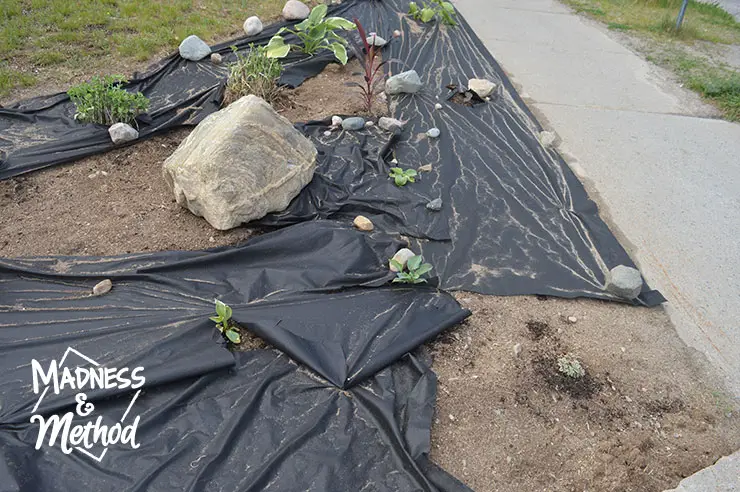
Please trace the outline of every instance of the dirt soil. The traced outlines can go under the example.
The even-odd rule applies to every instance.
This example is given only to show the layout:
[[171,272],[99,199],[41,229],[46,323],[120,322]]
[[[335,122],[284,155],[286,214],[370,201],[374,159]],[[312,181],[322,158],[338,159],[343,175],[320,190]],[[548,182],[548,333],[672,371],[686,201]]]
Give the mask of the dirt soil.
[[[474,313],[465,323],[429,344],[439,382],[436,418],[432,432],[432,459],[477,491],[659,491],[675,487],[680,480],[740,448],[740,415],[731,398],[718,387],[696,354],[682,343],[662,308],[648,309],[591,300],[567,300],[538,297],[496,297],[457,292],[456,298]],[[557,357],[571,352],[586,367],[586,377],[575,381],[557,372]],[[522,352],[514,354],[517,343]]]

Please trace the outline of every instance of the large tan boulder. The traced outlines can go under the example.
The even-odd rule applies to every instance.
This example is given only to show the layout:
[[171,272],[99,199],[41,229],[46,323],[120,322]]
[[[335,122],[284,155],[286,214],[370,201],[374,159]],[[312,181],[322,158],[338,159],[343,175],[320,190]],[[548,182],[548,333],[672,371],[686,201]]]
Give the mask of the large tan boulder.
[[284,210],[295,196],[311,181],[316,165],[317,151],[313,143],[296,130],[288,120],[276,113],[270,105],[257,96],[248,95],[204,119],[165,162],[163,168],[164,177],[175,196],[177,202],[198,216],[203,216],[215,229],[226,230],[262,217],[269,213]]

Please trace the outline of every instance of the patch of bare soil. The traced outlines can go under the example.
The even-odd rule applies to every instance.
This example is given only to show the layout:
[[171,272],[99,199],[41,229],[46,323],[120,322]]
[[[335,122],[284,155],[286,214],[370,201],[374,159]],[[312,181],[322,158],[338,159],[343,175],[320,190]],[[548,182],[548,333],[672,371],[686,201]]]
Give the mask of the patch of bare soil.
[[[493,297],[458,292],[457,299],[474,313],[464,324],[429,344],[439,379],[437,413],[432,432],[432,459],[477,491],[659,491],[674,487],[680,480],[740,447],[740,420],[730,398],[715,385],[707,370],[681,341],[661,308],[648,309],[590,300],[562,300],[540,297]],[[571,352],[584,366],[587,374],[581,379],[568,378],[557,370],[557,357]],[[514,354],[518,343],[522,352]]]
[[[130,146],[87,158],[68,165],[54,167],[0,182],[0,231],[0,256],[77,255],[110,255],[136,252],[170,250],[192,250],[239,244],[258,232],[254,228],[241,227],[226,231],[218,231],[210,227],[204,219],[197,217],[176,203],[162,176],[162,164],[189,133],[189,129],[180,129]],[[287,108],[281,112],[293,122],[329,117],[334,114],[355,114],[361,112],[362,102],[357,91],[344,83],[357,78],[351,75],[360,70],[357,61],[344,67],[332,64],[321,74],[307,81],[299,89],[286,91]],[[385,108],[385,104],[377,104],[378,109]]]

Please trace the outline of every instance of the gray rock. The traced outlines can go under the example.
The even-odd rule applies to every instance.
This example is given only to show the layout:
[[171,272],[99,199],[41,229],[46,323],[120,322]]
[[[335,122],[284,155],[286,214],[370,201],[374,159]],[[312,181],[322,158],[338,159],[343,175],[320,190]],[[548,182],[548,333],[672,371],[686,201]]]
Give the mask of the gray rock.
[[332,117],[332,126],[337,126],[337,127],[341,125],[343,120],[340,116],[335,116],[337,115],[333,116]]
[[179,52],[182,58],[193,61],[198,61],[211,54],[211,49],[205,42],[195,35],[191,35],[184,39],[179,46]]
[[285,5],[282,11],[282,15],[284,19],[289,20],[302,20],[306,19],[310,15],[310,8],[298,0],[288,0]]
[[366,39],[367,43],[372,46],[378,47],[382,47],[386,45],[388,41],[374,33],[369,33],[368,37]]
[[350,131],[354,131],[363,129],[365,125],[365,120],[360,117],[351,117],[343,120],[342,123],[342,129]]
[[378,121],[378,125],[381,129],[392,132],[403,129],[405,122],[394,118],[386,117],[381,117]]
[[438,110],[443,108],[442,104],[440,103],[436,103],[434,108]]
[[368,128],[372,127],[376,124],[372,121],[366,121],[365,123],[365,127]]
[[403,33],[399,30],[394,30],[393,35],[394,38],[400,37],[402,34]]
[[606,288],[610,293],[626,299],[635,299],[639,294],[642,288],[643,281],[640,272],[633,268],[624,265],[620,265],[612,269],[608,274]]
[[385,91],[390,95],[396,95],[404,93],[408,93],[411,94],[419,92],[423,86],[422,82],[418,74],[415,70],[410,70],[390,77],[386,80]]
[[112,282],[110,279],[106,279],[96,284],[93,288],[93,295],[98,296],[103,295],[109,292],[112,288]]
[[474,79],[469,79],[468,85],[468,89],[473,91],[482,98],[485,98],[489,96],[496,90],[497,86],[495,83],[490,81],[486,79]]
[[314,145],[262,99],[249,94],[204,119],[164,163],[163,174],[178,203],[198,216],[203,216],[215,229],[226,230],[262,217],[271,212],[284,210],[301,189],[311,181],[316,165],[317,150]]
[[108,132],[110,137],[114,144],[118,144],[127,142],[132,141],[137,139],[139,135],[138,131],[126,123],[122,123],[118,122],[109,127]]
[[210,58],[211,62],[217,65],[220,65],[222,62],[222,57],[220,54],[216,53],[212,53]]
[[426,135],[430,138],[431,138],[435,139],[439,137],[441,133],[439,129],[437,128],[430,128],[426,133]]
[[432,211],[440,211],[442,208],[443,203],[441,199],[442,198],[437,198],[433,200],[432,200],[426,204],[426,208]]
[[[407,262],[411,257],[416,256],[414,252],[407,248],[403,248],[397,252],[392,258],[392,259],[397,261],[405,268]],[[395,267],[391,265],[389,269],[393,272],[399,272]]]
[[324,136],[329,137],[332,135],[332,132],[328,130],[324,132]]
[[260,19],[256,16],[251,16],[244,21],[243,28],[247,36],[254,36],[260,34],[263,30],[263,25]]
[[555,134],[551,132],[547,131],[543,131],[538,134],[538,139],[544,147],[550,148],[554,145],[556,138]]

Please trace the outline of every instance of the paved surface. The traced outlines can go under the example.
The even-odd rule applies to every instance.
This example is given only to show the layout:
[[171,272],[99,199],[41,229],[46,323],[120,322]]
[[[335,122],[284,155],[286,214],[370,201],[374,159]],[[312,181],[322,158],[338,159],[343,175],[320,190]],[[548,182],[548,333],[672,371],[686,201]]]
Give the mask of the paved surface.
[[647,62],[609,37],[602,28],[571,13],[569,9],[551,0],[456,0],[459,9],[515,83],[531,108],[561,137],[560,150],[583,179],[602,212],[642,270],[649,283],[669,298],[666,307],[683,341],[704,353],[738,398],[740,392],[740,125],[696,116],[696,106],[687,103],[685,93],[659,77]]
[[735,492],[740,491],[740,450],[731,455],[724,457],[712,466],[704,469],[686,478],[680,482],[678,487],[665,492]]
[[740,22],[740,0],[713,0],[704,3],[717,3],[730,13]]

